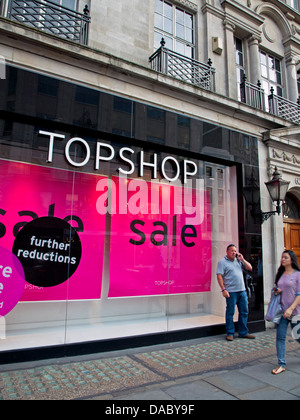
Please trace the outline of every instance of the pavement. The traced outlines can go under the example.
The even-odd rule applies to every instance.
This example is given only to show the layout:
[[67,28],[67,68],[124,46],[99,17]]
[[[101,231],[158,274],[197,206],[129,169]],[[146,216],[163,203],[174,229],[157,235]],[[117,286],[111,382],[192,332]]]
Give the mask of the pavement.
[[[0,400],[101,400],[106,414],[128,414],[132,417],[138,416],[133,407],[145,407],[140,413],[153,414],[173,414],[159,411],[167,407],[171,410],[192,410],[189,414],[196,413],[195,401],[214,400],[300,400],[300,344],[293,340],[291,335],[287,337],[287,370],[279,375],[273,375],[271,371],[277,364],[274,328],[265,331],[256,333],[256,340],[235,338],[233,342],[226,341],[224,336],[207,337],[185,341],[126,350],[73,357],[5,365],[0,365]],[[168,401],[167,406],[157,403]],[[175,405],[176,401],[180,401],[182,405]]]

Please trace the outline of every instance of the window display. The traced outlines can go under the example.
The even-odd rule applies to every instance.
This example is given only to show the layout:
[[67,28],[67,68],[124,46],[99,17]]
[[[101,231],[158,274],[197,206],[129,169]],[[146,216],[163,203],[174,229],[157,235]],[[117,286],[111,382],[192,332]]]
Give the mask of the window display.
[[[215,282],[214,267],[224,248],[221,235],[237,240],[237,202],[224,195],[221,204],[210,196],[205,187],[205,179],[194,180],[195,188],[176,182],[151,182],[138,178],[94,175],[4,160],[0,160],[1,177],[6,180],[0,185],[0,195],[5,198],[1,212],[1,232],[0,245],[8,253],[10,249],[24,271],[23,277],[23,290],[19,297],[19,302],[13,312],[6,317],[6,339],[1,348],[26,348],[28,336],[35,335],[35,344],[44,345],[92,340],[180,329],[185,325],[196,328],[200,323],[222,322],[220,307],[222,303]],[[228,221],[231,232],[211,228],[211,220],[219,207]],[[222,169],[224,180],[229,182],[229,172],[234,173],[228,169]],[[5,267],[2,275],[9,275]],[[236,192],[232,191],[231,196],[236,196]]]
[[[253,238],[243,225],[242,208],[239,198],[239,184],[244,181],[238,175],[257,171],[257,141],[249,137],[249,149],[242,149],[244,135],[190,118],[187,126],[189,142],[182,142],[180,127],[170,112],[164,111],[164,119],[159,121],[160,133],[175,133],[171,139],[168,134],[158,142],[148,140],[149,106],[85,88],[85,101],[78,102],[78,86],[43,76],[43,95],[52,92],[46,119],[40,100],[40,76],[24,70],[9,68],[7,80],[1,81],[0,153],[0,303],[1,331],[0,352],[58,346],[188,330],[223,324],[225,303],[216,280],[216,264],[224,255],[227,244],[248,241],[250,251]],[[97,106],[90,115],[93,121],[87,128],[79,113],[86,115],[89,92]],[[61,104],[68,101],[63,92],[72,92],[74,99],[65,115]],[[104,119],[101,107],[111,113],[112,119]],[[220,158],[222,144],[227,148],[223,155],[231,159]],[[260,234],[254,238],[255,247],[260,245]],[[26,95],[28,85],[37,95]],[[56,90],[46,89],[49,78],[49,86],[56,86]],[[62,113],[59,122],[56,113],[59,108]],[[123,129],[125,120],[131,132]],[[17,97],[16,108],[12,107],[12,101]],[[14,293],[10,285],[13,278]],[[165,130],[172,123],[173,129]],[[155,132],[154,121],[151,129]]]

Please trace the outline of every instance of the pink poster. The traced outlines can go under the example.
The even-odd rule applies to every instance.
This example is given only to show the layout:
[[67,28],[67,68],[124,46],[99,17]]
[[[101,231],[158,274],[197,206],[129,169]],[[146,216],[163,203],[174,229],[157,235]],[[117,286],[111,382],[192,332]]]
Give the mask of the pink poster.
[[23,293],[25,283],[23,267],[17,257],[10,251],[4,248],[0,247],[0,314],[0,318],[6,315],[16,306],[20,299]]
[[211,232],[209,212],[209,201],[201,182],[196,189],[192,188],[147,182],[143,180],[132,180],[113,178],[113,185],[112,194],[116,204],[111,219],[110,285],[109,292],[109,298],[136,296],[146,296],[206,292],[210,291],[211,277]]
[[[105,181],[105,177],[44,167],[33,165],[0,160],[0,175],[1,179],[0,190],[0,246],[11,251],[16,240],[16,236],[23,226],[38,225],[39,221],[56,221],[63,224],[69,223],[76,231],[76,237],[79,244],[80,251],[76,262],[74,256],[67,261],[68,246],[55,237],[42,241],[38,234],[28,236],[28,243],[33,247],[26,249],[20,248],[15,252],[24,259],[37,258],[51,259],[57,264],[69,261],[71,266],[74,260],[76,264],[70,276],[59,284],[55,284],[57,273],[53,274],[53,288],[49,277],[47,287],[39,287],[34,280],[34,270],[32,270],[32,278],[25,282],[25,287],[20,301],[42,301],[99,299],[101,295],[102,274],[105,228],[105,215],[101,215],[97,212],[95,203],[97,199],[96,185],[99,180]],[[61,255],[64,251],[66,256]],[[35,265],[34,269],[38,269]]]

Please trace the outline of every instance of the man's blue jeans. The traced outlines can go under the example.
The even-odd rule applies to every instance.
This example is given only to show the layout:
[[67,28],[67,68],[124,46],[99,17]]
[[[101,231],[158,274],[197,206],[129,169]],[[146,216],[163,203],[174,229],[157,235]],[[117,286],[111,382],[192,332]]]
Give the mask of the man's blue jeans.
[[[297,323],[299,326],[299,321],[295,323],[291,323],[289,320],[282,317],[279,324],[277,325],[276,346],[278,361],[279,366],[285,367],[286,365],[285,354],[286,356],[286,338],[288,327],[290,323],[292,328],[296,327]],[[299,338],[297,338],[297,340],[300,344],[300,331],[299,334]]]
[[239,337],[243,337],[248,335],[249,331],[247,327],[248,315],[248,300],[246,290],[241,292],[229,292],[230,296],[229,298],[226,298],[227,305],[226,310],[226,331],[227,335],[234,336],[235,328],[233,318],[235,312],[235,308],[237,305],[239,314],[238,323],[238,329]]

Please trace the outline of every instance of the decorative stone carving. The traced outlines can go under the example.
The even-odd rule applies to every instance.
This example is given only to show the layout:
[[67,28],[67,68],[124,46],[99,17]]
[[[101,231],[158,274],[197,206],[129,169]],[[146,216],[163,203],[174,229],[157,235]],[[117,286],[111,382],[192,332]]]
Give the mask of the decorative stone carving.
[[194,3],[189,0],[174,0],[174,3],[176,3],[182,6],[184,6],[184,7],[196,12],[198,9],[198,8],[197,4]]
[[300,165],[300,157],[296,157],[294,154],[289,156],[285,151],[280,151],[280,152],[274,149],[272,150],[273,154],[273,158],[276,158],[284,160],[282,161],[293,162],[291,163],[296,164]]

